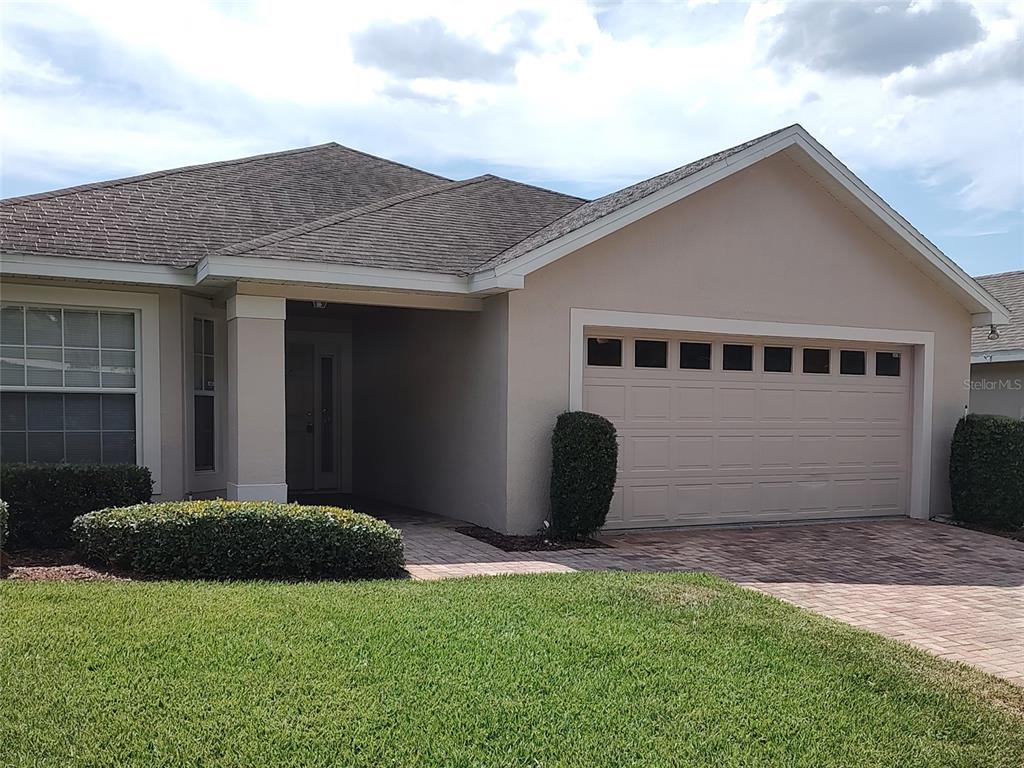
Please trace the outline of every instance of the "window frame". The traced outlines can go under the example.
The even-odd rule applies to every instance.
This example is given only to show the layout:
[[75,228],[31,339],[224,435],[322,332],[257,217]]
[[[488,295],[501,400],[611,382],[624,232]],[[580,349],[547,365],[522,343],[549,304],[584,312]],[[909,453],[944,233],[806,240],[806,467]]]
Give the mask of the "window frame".
[[[690,339],[684,338],[678,340],[678,346],[677,350],[678,356],[678,370],[689,371],[693,372],[698,371],[710,372],[714,370],[715,358],[715,344],[709,340]],[[695,345],[702,345],[708,347],[708,363],[707,367],[699,367],[684,366],[683,361],[682,344]]]
[[[755,344],[751,342],[735,341],[723,341],[719,343],[720,351],[721,371],[724,373],[754,373],[756,366]],[[736,347],[740,348],[744,347],[748,349],[750,354],[750,361],[749,368],[730,368],[726,366],[726,347]]]
[[[221,431],[217,416],[217,382],[219,378],[217,370],[217,351],[220,346],[217,342],[217,328],[215,319],[198,314],[192,314],[192,374],[190,378],[192,382],[192,410],[190,422],[192,431],[191,440],[192,444],[191,467],[194,473],[216,473],[220,467],[220,457],[217,448]],[[196,447],[197,429],[195,402],[197,397],[210,398],[213,403],[213,463],[211,467],[200,468],[196,466]],[[202,353],[196,353],[195,348],[196,341],[195,330],[196,322],[203,326],[209,323],[213,344],[212,351],[208,351],[205,346],[206,338],[205,326],[202,335]],[[196,387],[196,354],[203,358],[203,379],[201,388]],[[213,370],[213,387],[208,387],[205,375],[206,358],[212,358]]]
[[[195,493],[226,492],[225,467],[226,463],[227,405],[227,325],[225,309],[214,305],[211,299],[185,294],[182,298],[182,346],[186,353],[182,362],[183,406],[184,431],[183,435],[184,471],[185,493]],[[195,387],[194,320],[207,320],[213,322],[214,336],[214,390],[205,394],[212,397],[214,404],[214,469],[195,469],[195,396],[200,393]]]
[[[790,344],[776,343],[765,344],[760,344],[761,373],[768,374],[775,376],[792,375],[794,372],[794,352],[796,347]],[[766,353],[767,349],[784,349],[789,351],[789,367],[786,371],[776,370],[769,370],[766,366],[767,358]]]
[[[134,428],[135,450],[134,464],[138,466],[146,465],[142,433],[144,415],[142,393],[144,377],[142,346],[142,309],[122,306],[109,306],[104,303],[89,304],[78,301],[48,301],[27,297],[19,298],[22,292],[8,290],[6,286],[2,307],[21,307],[23,320],[23,342],[21,346],[25,363],[25,383],[18,385],[0,384],[0,391],[26,394],[43,393],[60,394],[132,395],[134,402]],[[94,313],[98,319],[97,356],[100,386],[37,385],[28,383],[27,370],[27,351],[29,347],[52,349],[59,349],[61,353],[61,372],[65,371],[65,350],[87,348],[66,345],[64,335],[64,315],[65,311]],[[104,312],[132,316],[134,367],[134,385],[130,387],[102,387],[102,316]],[[61,345],[29,345],[27,326],[27,314],[30,309],[58,310],[61,315]],[[64,436],[64,456],[67,456],[67,427],[65,422],[60,430],[37,430],[59,432]],[[102,435],[104,431],[101,424],[100,430],[72,430],[72,432],[99,432],[102,458]],[[28,461],[28,436],[30,431],[26,422],[24,431],[26,442],[25,456]],[[19,346],[7,344],[2,346]]]
[[[859,377],[863,377],[868,375],[868,351],[864,349],[860,349],[838,348],[839,365],[838,372],[840,376]],[[843,355],[846,353],[862,354],[863,360],[863,371],[860,373],[847,373],[843,371]]]
[[[832,364],[832,360],[834,348],[830,347],[810,346],[801,347],[800,361],[801,363],[800,370],[800,375],[821,376],[831,376],[834,372],[834,367]],[[828,353],[828,370],[824,372],[808,371],[806,361],[806,353],[809,351],[823,351]]]
[[[670,340],[662,338],[632,337],[632,368],[653,371],[661,370],[666,371],[670,369]],[[636,345],[641,342],[654,343],[663,345],[665,354],[665,364],[661,366],[645,366],[637,364]],[[596,366],[599,367],[614,367],[612,366]]]
[[[874,349],[872,356],[872,373],[874,377],[886,379],[902,379],[904,375],[904,367],[902,363],[904,356],[901,350],[885,349]],[[898,373],[894,374],[882,374],[878,373],[878,356],[881,354],[887,354],[895,357],[898,362]]]
[[[617,335],[604,335],[592,333],[585,336],[584,345],[584,365],[589,368],[604,369],[623,369],[627,367],[626,352],[628,346],[626,343],[626,337]],[[618,365],[610,365],[592,364],[589,357],[590,345],[590,340],[615,340],[619,341],[620,347],[620,356]]]

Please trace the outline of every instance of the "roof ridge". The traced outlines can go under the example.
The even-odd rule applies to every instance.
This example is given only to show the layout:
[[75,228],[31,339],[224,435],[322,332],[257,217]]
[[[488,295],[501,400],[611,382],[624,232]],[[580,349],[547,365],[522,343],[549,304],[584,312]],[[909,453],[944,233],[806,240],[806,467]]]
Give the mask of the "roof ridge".
[[552,189],[506,177],[488,173],[483,175],[506,182],[548,193],[572,199],[578,200],[582,203],[590,202],[590,199],[577,196],[562,192]]
[[[688,167],[700,164],[716,156],[721,155],[727,156],[741,149],[746,149],[795,127],[801,127],[799,123],[794,123],[771,131],[756,138],[745,141],[728,148],[709,154],[650,177],[645,178],[596,198],[584,201],[582,205],[541,227],[497,254],[493,255],[473,268],[473,273],[486,269],[489,263],[500,264],[501,257],[544,230],[555,226],[558,222],[575,213],[585,205],[596,204],[607,198],[624,193],[628,190],[678,172]],[[659,190],[655,190],[650,193],[643,195],[638,199],[642,199]]]
[[397,195],[369,204],[337,213],[318,219],[261,236],[250,240],[238,242],[215,251],[212,255],[239,255],[259,248],[286,240],[374,212],[398,205],[411,200],[481,182],[487,179],[487,174],[459,181],[450,181]]
[[0,199],[0,205],[5,206],[43,199],[50,199],[80,192],[113,187],[135,182],[165,177],[179,173],[202,169],[238,165],[270,158],[304,153],[331,147],[348,148],[335,142],[327,142],[321,144],[295,149],[277,151],[239,158],[184,166],[125,177],[89,183],[42,192]]
[[339,144],[336,142],[329,142],[352,152],[390,165],[398,166],[440,179],[447,181],[453,181],[446,177],[422,169],[411,165],[380,156],[358,149]]
[[1017,275],[1024,275],[1024,269],[1019,270],[1013,270],[977,276],[973,279],[979,280]]

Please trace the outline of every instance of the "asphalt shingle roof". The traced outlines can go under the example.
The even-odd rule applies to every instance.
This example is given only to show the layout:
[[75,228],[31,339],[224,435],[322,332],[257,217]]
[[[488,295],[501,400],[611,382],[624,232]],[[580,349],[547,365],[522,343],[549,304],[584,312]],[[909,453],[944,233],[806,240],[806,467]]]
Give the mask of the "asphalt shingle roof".
[[584,203],[580,199],[485,174],[469,180],[436,185],[251,241],[230,246],[218,252],[225,255],[244,255],[256,258],[288,259],[460,274],[471,274],[479,264]]
[[1001,338],[994,341],[987,340],[988,328],[974,328],[972,336],[972,353],[979,353],[1008,350],[1024,350],[1024,270],[978,277],[976,279],[989,293],[1010,311],[1010,324],[997,328]]
[[253,258],[305,260],[466,275],[505,263],[748,148],[778,131],[590,201],[488,175],[457,182],[332,143],[302,149],[166,171],[3,200],[0,204],[0,246],[5,253],[89,258],[188,267],[211,254],[242,255]]
[[708,156],[657,176],[647,179],[584,204],[481,265],[481,269],[496,267],[581,228],[601,218],[701,171],[787,129],[783,128],[747,142]]
[[0,243],[4,252],[33,255],[67,256],[185,266],[196,264],[203,256],[229,245],[446,181],[442,177],[331,143],[301,149],[159,172],[4,200],[0,205]]

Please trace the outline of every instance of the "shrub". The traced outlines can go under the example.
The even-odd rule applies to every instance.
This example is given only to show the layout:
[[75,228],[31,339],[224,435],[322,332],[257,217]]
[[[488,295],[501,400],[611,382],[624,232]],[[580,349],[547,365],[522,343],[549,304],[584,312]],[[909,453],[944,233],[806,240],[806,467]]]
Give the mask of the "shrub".
[[6,571],[6,567],[4,549],[7,539],[8,505],[4,500],[0,499],[0,576]]
[[998,416],[972,415],[962,418],[956,428],[952,442],[950,462],[950,483],[954,518],[958,520],[1010,530],[1015,530],[1024,526],[1024,420]]
[[553,533],[559,537],[584,538],[599,530],[604,524],[611,503],[617,468],[618,449],[615,429],[611,422],[596,414],[579,411],[562,413],[557,419],[552,438],[551,513]]
[[59,546],[69,543],[71,522],[79,515],[106,507],[134,504],[151,500],[152,482],[148,468],[130,465],[38,464],[5,464],[0,467],[0,487],[10,507],[10,545],[15,546]]
[[383,521],[353,511],[329,507],[249,501],[210,500],[146,504],[101,510],[81,516],[74,521],[73,531],[86,557],[138,573],[164,576],[222,579],[266,578],[365,578],[398,576],[404,564],[401,534]]

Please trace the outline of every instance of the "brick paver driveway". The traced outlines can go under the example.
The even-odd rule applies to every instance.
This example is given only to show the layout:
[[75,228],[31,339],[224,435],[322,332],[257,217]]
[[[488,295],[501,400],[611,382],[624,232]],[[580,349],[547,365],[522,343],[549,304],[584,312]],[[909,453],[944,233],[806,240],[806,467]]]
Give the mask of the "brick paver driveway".
[[459,523],[438,518],[387,516],[403,529],[409,570],[414,578],[429,579],[471,575],[596,570],[707,571],[853,625],[901,640],[946,658],[967,662],[997,675],[1024,685],[1024,545],[1010,540],[935,523],[906,520],[819,524],[763,528],[702,529],[611,535],[604,538],[611,548],[552,552],[507,553],[453,530]]

